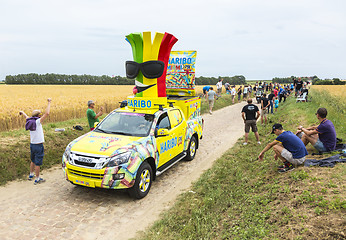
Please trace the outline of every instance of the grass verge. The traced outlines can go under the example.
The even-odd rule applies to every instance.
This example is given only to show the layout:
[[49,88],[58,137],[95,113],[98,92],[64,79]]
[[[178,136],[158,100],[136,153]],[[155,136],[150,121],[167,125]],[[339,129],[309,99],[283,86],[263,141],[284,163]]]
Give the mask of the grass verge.
[[[0,132],[0,136],[2,143],[0,146],[0,185],[2,185],[9,181],[20,178],[24,179],[29,172],[30,156],[30,142],[29,133],[23,129],[18,129],[5,132]],[[42,169],[46,169],[56,164],[61,163],[61,159],[67,145],[70,142],[76,138],[88,132],[89,127],[88,127],[86,118],[82,118],[78,119],[70,120],[62,122],[48,123],[43,125],[45,137],[45,156],[43,162]],[[216,110],[231,104],[231,97],[227,94],[223,94],[222,97],[215,101],[214,109]],[[202,101],[201,110],[202,114],[208,112],[208,104],[204,98]],[[71,128],[75,125],[80,125],[85,129],[82,131],[76,131]],[[55,128],[65,128],[65,132],[55,132]]]
[[[285,130],[295,131],[297,125],[317,124],[317,120],[314,114],[317,108],[322,106],[327,108],[329,112],[328,117],[334,123],[339,137],[345,138],[344,125],[346,116],[340,116],[340,111],[334,101],[342,103],[342,99],[335,99],[331,101],[327,95],[312,91],[311,93],[313,101],[306,103],[295,103],[295,98],[289,98],[286,102],[281,104],[278,113],[269,117],[269,125],[258,128],[263,145],[257,145],[254,136],[250,133],[250,143],[246,146],[241,145],[242,139],[231,149],[215,162],[212,168],[205,172],[193,186],[191,190],[181,195],[174,206],[162,215],[162,219],[158,221],[146,232],[140,233],[140,239],[284,239],[345,239],[345,184],[346,168],[344,164],[338,164],[333,168],[305,167],[301,166],[290,172],[282,174],[277,173],[277,167],[280,163],[274,160],[272,151],[267,152],[263,162],[256,161],[259,153],[267,143],[273,140],[275,136],[270,134],[272,124],[276,122],[282,123]],[[312,148],[308,147],[310,153]]]

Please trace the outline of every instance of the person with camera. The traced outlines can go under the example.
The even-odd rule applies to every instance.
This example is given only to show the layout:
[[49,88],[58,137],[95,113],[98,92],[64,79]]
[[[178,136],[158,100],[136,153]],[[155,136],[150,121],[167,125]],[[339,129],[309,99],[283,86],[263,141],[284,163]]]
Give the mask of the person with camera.
[[103,115],[103,108],[101,105],[100,110],[97,114],[96,114],[94,110],[95,106],[95,102],[93,100],[89,100],[87,104],[88,104],[88,108],[86,114],[87,112],[87,117],[89,125],[91,131],[94,130],[95,126],[94,127],[95,122],[99,122],[98,116],[99,117]]
[[34,110],[30,118],[23,110],[18,113],[26,118],[26,124],[25,126],[26,130],[30,130],[30,148],[31,156],[30,171],[29,175],[28,180],[32,180],[36,174],[36,178],[34,182],[35,185],[46,181],[40,177],[40,167],[43,163],[44,152],[44,148],[43,144],[45,140],[44,141],[44,136],[42,124],[48,116],[50,112],[50,105],[52,100],[49,98],[47,98],[48,104],[46,110],[44,114],[42,114],[41,110]]

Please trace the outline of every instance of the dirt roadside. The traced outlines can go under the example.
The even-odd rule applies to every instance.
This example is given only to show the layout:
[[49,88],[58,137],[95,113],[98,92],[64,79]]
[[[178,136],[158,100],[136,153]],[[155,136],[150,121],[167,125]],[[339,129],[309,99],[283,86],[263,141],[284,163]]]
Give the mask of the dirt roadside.
[[153,184],[149,194],[146,198],[136,201],[131,199],[125,191],[115,191],[100,189],[94,189],[75,186],[67,182],[64,177],[60,165],[42,172],[43,177],[47,180],[44,184],[34,186],[32,182],[26,181],[14,181],[0,188],[0,210],[1,214],[0,225],[0,239],[118,239],[126,239],[135,237],[137,231],[143,231],[159,218],[160,213],[172,206],[176,198],[180,193],[189,189],[192,182],[196,181],[203,172],[212,166],[213,162],[217,159],[228,149],[244,134],[243,123],[240,113],[245,102],[233,105],[214,112],[213,115],[204,115],[205,124],[203,137],[195,159],[190,162],[180,162],[159,177]]

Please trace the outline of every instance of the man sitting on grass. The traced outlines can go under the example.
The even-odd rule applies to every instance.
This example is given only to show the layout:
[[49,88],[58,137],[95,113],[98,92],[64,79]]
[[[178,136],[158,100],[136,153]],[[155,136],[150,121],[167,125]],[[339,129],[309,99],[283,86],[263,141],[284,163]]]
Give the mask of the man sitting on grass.
[[294,169],[294,165],[300,165],[304,163],[305,157],[308,153],[304,144],[296,135],[289,131],[285,131],[282,126],[282,125],[277,123],[273,125],[272,130],[272,134],[279,136],[275,140],[267,145],[262,151],[257,158],[261,161],[263,160],[264,154],[268,150],[273,147],[275,153],[274,158],[276,159],[279,157],[284,163],[284,165],[279,167],[278,171],[281,173],[289,171]]
[[313,126],[308,128],[304,128],[303,126],[299,126],[297,131],[298,136],[303,133],[301,139],[306,146],[310,142],[314,147],[316,149],[320,152],[327,152],[335,150],[336,146],[336,133],[335,128],[333,124],[330,120],[326,119],[327,113],[327,108],[319,108],[316,113],[317,120],[321,123],[317,126]]

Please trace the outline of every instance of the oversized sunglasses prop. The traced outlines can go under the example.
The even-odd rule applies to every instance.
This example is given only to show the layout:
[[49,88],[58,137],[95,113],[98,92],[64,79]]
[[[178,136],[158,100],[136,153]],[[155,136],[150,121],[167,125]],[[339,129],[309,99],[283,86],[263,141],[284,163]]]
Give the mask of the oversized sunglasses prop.
[[126,61],[126,74],[127,78],[132,79],[136,78],[140,69],[145,78],[152,79],[158,78],[163,75],[165,65],[163,61],[147,61],[142,63],[138,63],[134,61]]

